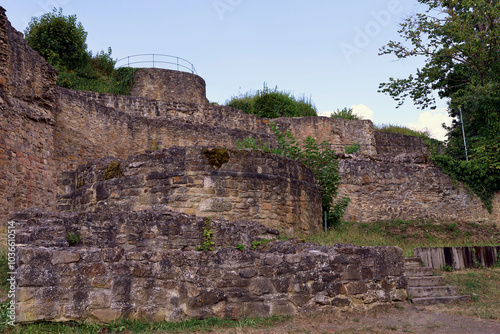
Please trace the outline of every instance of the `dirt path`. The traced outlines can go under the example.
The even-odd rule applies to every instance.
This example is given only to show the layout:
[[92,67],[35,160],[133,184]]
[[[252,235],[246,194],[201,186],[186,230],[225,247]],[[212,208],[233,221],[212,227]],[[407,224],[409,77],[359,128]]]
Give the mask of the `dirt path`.
[[222,334],[238,334],[242,333],[255,334],[312,333],[336,334],[389,333],[406,333],[425,334],[429,333],[448,334],[500,334],[500,321],[488,320],[457,315],[448,313],[442,306],[434,307],[417,307],[410,304],[402,304],[395,308],[381,310],[364,314],[326,314],[311,316],[298,316],[291,320],[273,327],[258,329],[253,328],[239,329],[229,329],[217,332]]

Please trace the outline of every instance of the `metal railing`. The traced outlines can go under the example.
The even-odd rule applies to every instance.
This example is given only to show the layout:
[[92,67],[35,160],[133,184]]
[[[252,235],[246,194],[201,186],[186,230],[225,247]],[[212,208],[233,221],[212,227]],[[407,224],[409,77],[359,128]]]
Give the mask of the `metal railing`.
[[163,68],[172,69],[173,66],[178,71],[186,71],[198,75],[193,64],[187,60],[183,58],[175,56],[162,54],[138,54],[125,57],[116,61],[116,68],[125,67],[142,67],[137,64],[152,64],[152,68]]

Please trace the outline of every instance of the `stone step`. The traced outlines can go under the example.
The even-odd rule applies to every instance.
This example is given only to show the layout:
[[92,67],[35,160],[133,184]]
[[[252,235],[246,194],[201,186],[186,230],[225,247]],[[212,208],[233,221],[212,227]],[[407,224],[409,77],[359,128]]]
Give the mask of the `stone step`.
[[456,286],[434,286],[432,287],[409,287],[407,290],[408,296],[413,299],[414,298],[431,297],[435,297],[456,296],[458,293]]
[[439,286],[443,286],[446,284],[445,279],[443,276],[422,276],[418,277],[407,277],[408,281],[408,287],[424,287]]
[[409,277],[414,277],[429,276],[433,276],[434,273],[432,268],[428,267],[407,267],[406,269],[405,267],[406,276]]
[[469,302],[472,298],[468,295],[463,295],[461,296],[453,296],[437,297],[433,297],[413,298],[411,301],[412,303],[422,305],[429,305],[441,303],[447,304],[459,302]]
[[406,268],[411,267],[422,267],[422,260],[418,257],[409,257],[405,258],[405,266]]

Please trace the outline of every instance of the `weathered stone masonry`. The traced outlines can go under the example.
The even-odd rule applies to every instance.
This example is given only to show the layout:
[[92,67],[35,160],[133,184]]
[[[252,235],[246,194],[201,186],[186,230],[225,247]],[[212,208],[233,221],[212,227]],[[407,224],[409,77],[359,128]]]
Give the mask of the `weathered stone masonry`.
[[[234,148],[237,141],[251,136],[275,144],[275,139],[268,126],[269,121],[228,107],[208,105],[205,96],[205,85],[203,79],[188,73],[179,74],[175,71],[157,70],[142,70],[137,73],[138,79],[133,96],[119,96],[67,90],[56,86],[56,71],[28,46],[22,35],[13,29],[2,10],[1,18],[0,99],[0,189],[4,195],[0,197],[0,222],[4,227],[10,212],[35,206],[56,209],[56,173],[73,169],[92,160],[107,156],[123,159],[132,154],[174,146],[216,146]],[[419,196],[427,190],[421,188],[405,192],[405,201],[396,201],[401,197],[397,187],[384,187],[393,183],[389,173],[384,173],[388,160],[381,161],[381,153],[395,156],[407,150],[405,146],[410,140],[414,150],[427,153],[421,140],[405,136],[376,133],[370,121],[352,121],[318,117],[299,118],[282,118],[274,121],[284,130],[289,128],[300,141],[311,135],[319,142],[326,141],[331,143],[339,153],[343,152],[343,145],[358,143],[362,145],[362,155],[370,157],[375,163],[357,176],[343,179],[340,192],[356,198],[349,204],[348,217],[364,221],[396,218],[409,219],[415,217],[416,207],[425,208],[426,216],[444,220],[454,219],[456,215],[450,217],[435,200],[436,196]],[[441,197],[449,204],[451,213],[456,202],[459,206],[458,212],[470,212],[466,219],[498,221],[499,196],[495,201],[494,215],[489,215],[475,197],[465,192],[460,185],[448,184]],[[399,206],[398,214],[387,210],[373,210],[373,192],[368,184],[360,179],[378,180],[376,189],[384,192],[391,204],[383,207]],[[402,162],[395,161],[389,168],[411,173],[404,178],[415,179],[414,169],[407,169]],[[415,186],[426,187],[430,182],[412,182]],[[440,180],[446,180],[440,171],[433,174]],[[405,144],[388,149],[390,143]],[[151,77],[162,85],[152,85]],[[365,168],[366,164],[358,164],[357,169]],[[414,205],[408,210],[404,209],[407,204]],[[453,201],[458,195],[460,202]]]
[[[279,228],[290,235],[298,233],[307,234],[321,231],[322,221],[321,193],[314,181],[312,171],[298,162],[257,151],[210,150],[202,147],[173,147],[167,150],[160,150],[130,157],[124,160],[109,158],[92,161],[73,172],[59,173],[59,183],[58,210],[91,212],[100,211],[138,211],[148,209],[156,210],[165,208],[198,216],[230,220],[245,220],[257,222],[271,228]],[[119,174],[116,178],[105,180],[105,171],[113,163],[119,165]],[[220,166],[214,166],[212,160],[226,154],[226,160],[220,161]]]
[[[171,71],[146,69],[138,72],[132,97],[66,90],[56,86],[56,71],[27,45],[21,34],[12,28],[5,15],[5,10],[0,9],[0,224],[5,225],[9,213],[36,206],[43,208],[16,212],[10,217],[16,226],[17,262],[17,321],[45,320],[111,321],[121,317],[154,320],[177,320],[215,316],[270,315],[317,311],[325,308],[362,309],[406,299],[402,251],[396,247],[356,247],[349,245],[320,247],[295,241],[272,241],[265,248],[251,249],[260,243],[276,237],[276,228],[291,232],[309,233],[319,229],[321,222],[319,195],[310,170],[294,161],[257,152],[233,152],[237,139],[252,137],[274,144],[276,140],[268,127],[269,121],[231,108],[208,105],[205,95],[205,83],[200,77]],[[406,142],[409,138],[375,134],[371,121],[351,121],[317,117],[285,118],[274,120],[284,130],[289,128],[300,141],[308,136],[337,145],[343,179],[340,192],[353,198],[346,217],[358,220],[432,218],[498,221],[499,196],[495,201],[494,215],[488,215],[476,199],[427,162],[424,144],[412,138],[415,153],[385,148],[390,141]],[[203,241],[205,222],[201,215],[213,218],[214,251],[196,252]],[[228,148],[228,159],[206,159],[205,150],[216,146]],[[364,149],[360,155],[344,156],[342,145],[360,143]],[[82,238],[77,244],[68,245],[68,232]],[[55,212],[56,208],[78,212]],[[236,245],[244,245],[244,251],[235,249]]]
[[[304,312],[316,312],[324,308],[349,309],[362,309],[406,299],[406,279],[404,275],[402,250],[395,247],[357,247],[350,245],[337,245],[333,247],[322,247],[291,241],[277,241],[269,243],[264,250],[251,250],[251,241],[275,235],[276,231],[263,228],[257,224],[239,224],[215,221],[216,248],[210,252],[197,252],[192,249],[202,240],[203,224],[202,219],[168,211],[123,213],[48,213],[27,210],[13,216],[17,229],[18,283],[17,320],[21,322],[39,320],[65,321],[70,320],[107,322],[121,318],[179,321],[188,318],[258,316]],[[64,237],[69,230],[83,236],[81,243],[70,247]],[[235,244],[246,245],[245,251],[236,250]]]
[[8,215],[12,211],[33,206],[39,206],[49,208],[55,208],[56,165],[53,158],[54,152],[54,141],[55,119],[52,111],[55,104],[54,93],[56,78],[56,71],[27,45],[21,34],[12,28],[5,15],[5,10],[0,7],[0,195],[0,226],[5,227]]

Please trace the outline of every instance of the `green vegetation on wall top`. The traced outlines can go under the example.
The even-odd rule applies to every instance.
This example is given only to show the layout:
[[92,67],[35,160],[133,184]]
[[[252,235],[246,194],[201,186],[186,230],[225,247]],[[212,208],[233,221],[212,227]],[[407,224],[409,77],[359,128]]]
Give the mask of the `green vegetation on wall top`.
[[338,118],[350,120],[359,120],[363,118],[354,113],[353,109],[351,108],[344,108],[341,110],[337,109],[337,111],[333,112],[330,116],[333,118]]
[[316,108],[310,99],[304,97],[298,98],[288,92],[278,90],[278,86],[270,90],[265,82],[262,90],[258,90],[254,93],[248,92],[246,94],[231,98],[226,104],[227,106],[244,111],[245,113],[252,114],[265,118],[292,117],[317,116]]
[[43,56],[58,72],[57,84],[68,89],[91,91],[102,93],[129,95],[136,69],[132,68],[125,68],[115,69],[116,60],[111,57],[112,51],[109,47],[107,52],[101,51],[94,54],[88,50],[86,42],[87,34],[81,23],[77,21],[76,15],[64,16],[61,9],[54,8],[52,12],[44,14],[39,17],[33,17],[25,31],[25,37],[29,45]]

